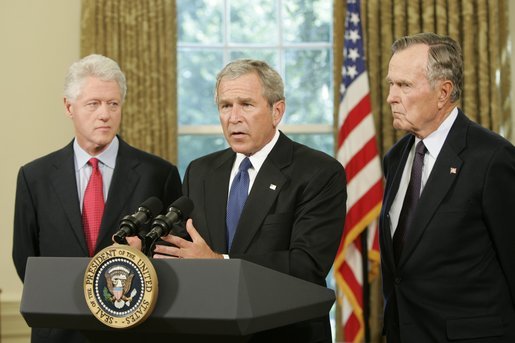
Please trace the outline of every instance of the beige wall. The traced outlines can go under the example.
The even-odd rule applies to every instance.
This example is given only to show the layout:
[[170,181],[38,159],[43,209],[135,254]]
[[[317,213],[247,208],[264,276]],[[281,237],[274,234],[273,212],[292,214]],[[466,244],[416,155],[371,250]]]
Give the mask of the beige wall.
[[22,285],[13,267],[11,255],[14,198],[17,172],[20,166],[69,142],[73,136],[71,124],[65,115],[62,103],[62,88],[64,76],[69,64],[79,58],[80,0],[0,0],[0,117],[1,121],[0,146],[0,261],[1,317],[2,342],[27,342],[27,337],[15,337],[20,331],[13,316],[17,314],[18,302],[21,296]]
[[20,166],[69,142],[73,136],[71,123],[64,114],[62,98],[63,81],[68,65],[79,57],[80,0],[54,0],[50,1],[32,0],[17,0],[7,1],[1,0],[0,5],[0,41],[2,45],[0,56],[0,111],[2,126],[0,138],[0,158],[2,165],[0,183],[0,224],[2,237],[0,241],[0,266],[1,270],[0,285],[3,300],[18,299],[21,294],[21,285],[12,265],[11,252],[14,198],[17,172]]

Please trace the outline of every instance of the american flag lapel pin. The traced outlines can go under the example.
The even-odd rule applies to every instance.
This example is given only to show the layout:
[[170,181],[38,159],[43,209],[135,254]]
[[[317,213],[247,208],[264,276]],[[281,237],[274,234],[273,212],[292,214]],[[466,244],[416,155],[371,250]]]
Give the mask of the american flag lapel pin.
[[455,167],[451,167],[450,170],[450,174],[457,174],[457,168]]
[[269,188],[272,190],[276,190],[277,186],[274,184],[270,184]]

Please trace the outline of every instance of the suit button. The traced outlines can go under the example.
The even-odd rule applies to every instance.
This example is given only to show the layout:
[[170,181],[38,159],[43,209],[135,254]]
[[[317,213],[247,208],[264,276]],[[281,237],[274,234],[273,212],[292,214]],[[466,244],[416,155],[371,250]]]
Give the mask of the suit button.
[[402,279],[400,278],[402,277],[397,277],[394,279],[394,283],[397,285],[398,285],[400,284]]

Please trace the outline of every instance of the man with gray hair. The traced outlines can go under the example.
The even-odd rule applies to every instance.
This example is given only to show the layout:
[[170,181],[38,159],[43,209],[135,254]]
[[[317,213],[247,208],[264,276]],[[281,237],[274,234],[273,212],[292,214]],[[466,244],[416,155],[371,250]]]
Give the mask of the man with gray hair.
[[[76,257],[87,257],[112,244],[111,238],[116,231],[123,216],[132,213],[150,196],[159,197],[164,204],[168,205],[181,196],[181,183],[177,168],[165,160],[130,146],[117,136],[127,87],[125,77],[116,62],[109,58],[99,55],[89,55],[71,65],[65,80],[64,105],[67,116],[71,119],[75,130],[75,138],[64,148],[37,159],[21,167],[18,175],[14,219],[13,258],[19,277],[24,281],[26,261],[29,256]],[[86,341],[79,332],[53,329],[32,329],[32,342],[81,342]]]
[[513,206],[515,191],[515,147],[507,140],[471,121],[458,106],[463,87],[463,64],[460,45],[449,37],[427,32],[401,38],[393,44],[387,79],[389,86],[388,102],[391,106],[394,128],[409,132],[384,156],[386,184],[380,221],[380,239],[384,301],[384,330],[388,343],[405,342],[515,342],[515,212]]
[[[215,90],[215,98],[223,131],[230,148],[202,157],[190,163],[185,174],[183,192],[194,201],[195,208],[185,227],[192,240],[170,235],[162,238],[172,246],[157,245],[154,257],[197,258],[240,258],[324,286],[326,277],[332,266],[342,235],[346,211],[346,178],[343,166],[332,157],[291,140],[277,128],[286,108],[283,82],[279,74],[265,62],[244,59],[231,62],[218,74]],[[332,342],[329,317],[320,318],[259,333],[250,338],[251,342]]]

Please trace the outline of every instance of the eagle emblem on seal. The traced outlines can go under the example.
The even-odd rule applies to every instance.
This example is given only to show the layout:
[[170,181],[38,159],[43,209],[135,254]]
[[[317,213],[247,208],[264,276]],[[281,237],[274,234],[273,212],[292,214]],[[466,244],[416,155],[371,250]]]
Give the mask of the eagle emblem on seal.
[[133,297],[137,294],[137,290],[133,289],[130,291],[134,274],[130,272],[128,268],[119,265],[109,268],[104,275],[106,279],[107,286],[104,290],[104,296],[106,300],[112,302],[117,309],[121,309],[125,306],[130,306]]

